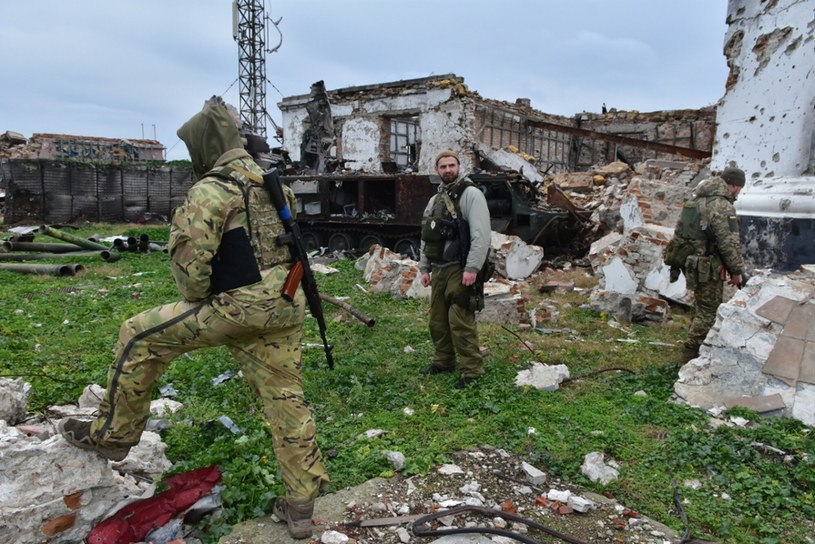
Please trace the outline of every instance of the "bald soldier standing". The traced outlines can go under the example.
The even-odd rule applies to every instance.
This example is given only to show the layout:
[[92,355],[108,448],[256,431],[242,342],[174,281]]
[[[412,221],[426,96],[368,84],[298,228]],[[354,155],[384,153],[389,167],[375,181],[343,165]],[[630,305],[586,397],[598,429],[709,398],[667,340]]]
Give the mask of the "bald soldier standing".
[[[488,258],[491,239],[491,227],[489,210],[484,195],[469,178],[460,174],[460,160],[453,151],[443,151],[436,158],[435,169],[442,181],[437,194],[432,197],[423,213],[420,264],[421,276],[420,281],[423,286],[431,285],[430,332],[435,350],[431,364],[421,371],[424,376],[455,371],[457,356],[461,370],[461,377],[454,386],[462,390],[484,374],[483,359],[479,346],[475,312],[483,308],[483,280],[478,276]],[[463,220],[464,229],[459,229],[456,219]]]
[[685,203],[672,240],[667,251],[671,251],[673,247],[684,247],[689,254],[680,267],[685,274],[688,288],[694,291],[694,303],[692,309],[692,320],[684,346],[684,355],[687,360],[698,356],[698,350],[715,321],[717,310],[723,299],[723,284],[726,279],[731,286],[742,286],[745,267],[741,252],[738,218],[733,204],[745,184],[745,174],[741,169],[729,167],[723,170],[720,175],[703,180],[695,189],[690,199]]
[[[295,539],[311,537],[314,500],[328,478],[316,437],[316,427],[311,410],[304,398],[301,370],[301,341],[306,299],[300,288],[291,302],[281,297],[281,289],[293,263],[288,246],[275,244],[285,229],[263,185],[263,172],[245,149],[235,116],[218,96],[213,98],[177,131],[189,151],[197,181],[171,219],[169,246],[173,278],[183,300],[145,311],[123,322],[107,381],[107,388],[96,418],[90,422],[72,418],[60,421],[59,431],[69,443],[115,461],[124,459],[132,446],[137,445],[146,426],[154,384],[175,357],[202,347],[227,346],[254,391],[261,397],[271,430],[274,451],[286,489],[286,497],[276,499],[273,509]],[[288,187],[283,187],[290,209],[295,209],[294,195]]]

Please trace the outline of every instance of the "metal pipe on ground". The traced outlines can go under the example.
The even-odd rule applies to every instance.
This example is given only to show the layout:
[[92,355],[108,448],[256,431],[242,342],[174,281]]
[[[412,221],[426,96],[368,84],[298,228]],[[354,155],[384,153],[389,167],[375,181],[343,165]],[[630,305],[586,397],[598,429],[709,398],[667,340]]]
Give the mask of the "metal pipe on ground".
[[84,248],[72,243],[54,243],[32,242],[24,242],[6,241],[2,243],[3,249],[7,251],[29,251],[38,252],[65,253],[81,251]]
[[22,273],[59,276],[76,276],[84,273],[84,267],[80,264],[30,264],[8,263],[0,263],[0,270],[4,270]]
[[105,245],[82,238],[45,225],[43,225],[38,229],[44,234],[68,242],[72,243],[89,250],[108,250],[109,248]]
[[[105,254],[111,251],[84,251],[72,252],[68,254],[38,253],[4,253],[0,252],[0,261],[25,261],[32,260],[57,259],[67,257],[73,258],[80,257],[87,257],[98,256],[104,261],[112,260]],[[118,256],[112,259],[113,260],[118,260]]]
[[121,258],[121,254],[115,250],[102,250],[99,254],[103,261],[108,262],[113,262],[117,261]]
[[128,250],[128,246],[126,241],[122,238],[115,238],[113,241],[113,249],[119,251],[123,252]]

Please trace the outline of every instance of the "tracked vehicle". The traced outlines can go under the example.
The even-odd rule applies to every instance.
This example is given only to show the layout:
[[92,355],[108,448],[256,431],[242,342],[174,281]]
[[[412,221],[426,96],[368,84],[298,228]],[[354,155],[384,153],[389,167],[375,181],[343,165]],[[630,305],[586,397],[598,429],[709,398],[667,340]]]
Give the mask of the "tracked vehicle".
[[[419,252],[421,215],[430,198],[438,191],[440,180],[437,176],[409,174],[349,174],[337,175],[323,174],[319,175],[288,175],[281,177],[294,191],[297,198],[297,221],[300,226],[304,243],[309,249],[326,248],[331,252],[358,249],[366,250],[375,243],[415,259]],[[485,195],[491,215],[492,230],[504,234],[518,236],[526,242],[542,245],[546,242],[547,248],[571,244],[579,225],[570,214],[562,209],[548,205],[529,182],[513,173],[482,173],[469,176]]]

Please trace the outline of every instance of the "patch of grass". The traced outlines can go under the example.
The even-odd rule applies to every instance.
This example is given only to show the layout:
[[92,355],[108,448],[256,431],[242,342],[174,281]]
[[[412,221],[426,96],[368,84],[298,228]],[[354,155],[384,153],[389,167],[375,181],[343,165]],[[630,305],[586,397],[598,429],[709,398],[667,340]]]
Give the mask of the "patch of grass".
[[[460,392],[453,387],[458,375],[421,376],[418,371],[429,363],[433,350],[427,329],[428,304],[420,300],[395,300],[386,294],[365,292],[354,286],[364,282],[352,259],[331,263],[340,273],[316,276],[322,293],[345,300],[377,321],[371,329],[334,305],[323,304],[337,368],[327,369],[315,319],[306,319],[303,357],[305,388],[318,422],[318,437],[336,490],[393,472],[384,454],[391,449],[405,454],[404,476],[425,473],[457,450],[488,444],[515,452],[545,471],[603,493],[682,532],[684,528],[675,501],[677,493],[695,536],[735,543],[803,542],[813,527],[800,521],[815,518],[815,441],[809,429],[793,419],[763,419],[743,409],[731,412],[752,421],[747,427],[709,426],[707,413],[669,401],[681,362],[681,344],[689,319],[681,308],[673,309],[672,320],[661,326],[620,325],[583,307],[593,280],[583,269],[571,272],[581,291],[542,294],[532,284],[524,290],[528,307],[554,307],[558,320],[537,323],[538,328],[571,329],[574,333],[525,330],[511,324],[480,324],[480,344],[490,349],[485,375],[476,386]],[[125,254],[115,264],[82,257],[87,273],[78,277],[39,277],[0,271],[0,375],[22,377],[33,385],[28,408],[38,412],[50,405],[75,402],[84,387],[92,382],[103,384],[122,321],[139,312],[177,299],[166,253]],[[217,463],[224,473],[224,517],[210,530],[214,539],[232,524],[268,512],[271,498],[284,492],[260,402],[239,375],[218,383],[213,379],[237,369],[226,348],[198,350],[174,361],[158,385],[172,384],[185,407],[172,417],[173,426],[163,435],[175,473]],[[567,365],[572,376],[555,392],[516,387],[515,375],[532,362]],[[580,470],[585,455],[597,450],[620,463],[620,478],[606,486],[589,481]],[[72,234],[137,235],[147,231],[151,240],[167,240],[167,228],[132,225],[87,225]],[[226,414],[243,433],[236,436],[216,420]],[[365,434],[370,430],[384,431],[373,438]]]

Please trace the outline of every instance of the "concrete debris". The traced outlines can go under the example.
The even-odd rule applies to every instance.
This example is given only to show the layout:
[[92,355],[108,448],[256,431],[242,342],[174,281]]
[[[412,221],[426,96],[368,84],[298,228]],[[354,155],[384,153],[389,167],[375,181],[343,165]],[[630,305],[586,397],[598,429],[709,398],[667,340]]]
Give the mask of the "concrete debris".
[[[420,282],[419,263],[412,259],[403,257],[399,254],[379,245],[375,245],[358,260],[354,267],[363,271],[365,280],[369,285],[370,292],[380,292],[387,293],[397,299],[422,298],[429,300],[431,287],[423,287]],[[514,282],[498,277],[485,284],[485,309],[476,314],[479,322],[514,323],[524,322],[528,320],[523,298]],[[521,248],[524,244],[519,239],[510,241],[510,247]],[[516,250],[514,254],[520,254],[523,250]],[[504,236],[493,232],[493,236]]]
[[492,254],[490,257],[496,265],[496,272],[505,278],[512,280],[521,280],[525,279],[538,270],[544,256],[544,248],[527,244],[518,237],[492,232],[491,241]]
[[548,365],[536,362],[531,365],[531,368],[518,372],[515,382],[517,386],[521,387],[530,386],[540,390],[552,391],[556,391],[562,382],[570,377],[570,373],[567,365]]
[[674,283],[670,283],[670,271],[663,261],[663,251],[672,237],[673,229],[651,224],[644,224],[633,228],[624,234],[612,233],[592,245],[589,255],[592,268],[601,277],[597,287],[591,294],[590,305],[593,310],[610,314],[627,323],[647,321],[662,323],[669,317],[670,309],[667,299],[686,304],[690,303],[690,295],[685,287],[684,276]]
[[320,538],[320,542],[323,544],[345,544],[349,541],[349,537],[337,531],[330,530],[323,533]]
[[613,315],[626,322],[664,322],[669,316],[669,300],[688,306],[692,302],[683,277],[671,284],[668,269],[662,261],[663,249],[671,238],[683,204],[695,185],[708,172],[704,161],[667,161],[650,159],[636,165],[635,170],[620,161],[598,167],[590,172],[563,173],[552,176],[549,182],[555,184],[568,195],[572,202],[590,212],[594,233],[606,234],[595,238],[589,250],[589,258],[593,271],[601,279],[591,297],[590,306],[593,310]]
[[100,405],[101,400],[104,396],[105,392],[104,388],[97,384],[91,384],[86,386],[78,400],[78,406],[84,410],[88,409],[92,410],[96,410]]
[[619,475],[618,464],[613,461],[605,462],[605,454],[601,452],[591,452],[585,456],[581,468],[581,472],[592,481],[601,483],[605,485],[617,479]]
[[719,307],[716,320],[696,358],[691,360],[680,369],[679,378],[674,385],[675,400],[705,409],[744,406],[762,413],[796,418],[808,425],[815,426],[815,318],[815,273],[807,266],[793,273],[783,276],[763,270],[751,278],[746,286]]
[[[91,417],[98,407],[99,400],[104,394],[104,389],[96,385],[87,386],[80,399],[81,406],[53,406],[47,411],[49,419],[25,419],[26,397],[30,385],[17,380],[0,379],[0,399],[12,398],[13,414],[7,408],[0,418],[0,529],[0,541],[11,544],[36,544],[46,541],[52,544],[80,542],[98,523],[134,501],[150,497],[154,494],[155,486],[152,481],[171,468],[171,464],[164,454],[166,447],[157,433],[146,431],[138,445],[121,462],[110,462],[95,454],[69,445],[56,431],[59,420],[65,417]],[[167,405],[155,400],[157,410],[165,410]]]
[[504,168],[516,171],[533,183],[542,183],[544,179],[530,159],[534,160],[534,158],[522,153],[514,146],[510,146],[505,149],[496,149],[479,143],[475,145],[480,155],[494,164],[500,165]]
[[25,418],[27,400],[31,390],[31,385],[20,379],[10,380],[6,378],[0,378],[0,420],[4,420],[12,425],[22,422]]
[[547,481],[547,475],[542,471],[536,467],[523,461],[521,467],[527,479],[531,484],[536,486],[541,485]]
[[424,298],[429,299],[430,293],[430,287],[421,287],[418,262],[412,259],[404,258],[399,254],[379,245],[374,245],[368,252],[359,259],[360,263],[364,262],[364,279],[369,284],[370,292],[387,293],[397,299],[416,298]]
[[[50,426],[50,436],[44,440],[26,435],[0,420],[0,489],[4,490],[0,498],[0,541],[12,544],[32,544],[41,542],[45,539],[52,544],[81,542],[94,525],[131,501],[152,496],[155,485],[149,482],[170,467],[159,440],[150,440],[150,432],[123,462],[114,464],[92,453],[70,445],[56,433],[55,426]],[[140,460],[138,467],[131,464],[134,455]],[[134,473],[148,476],[147,482],[143,477],[135,478]]]

